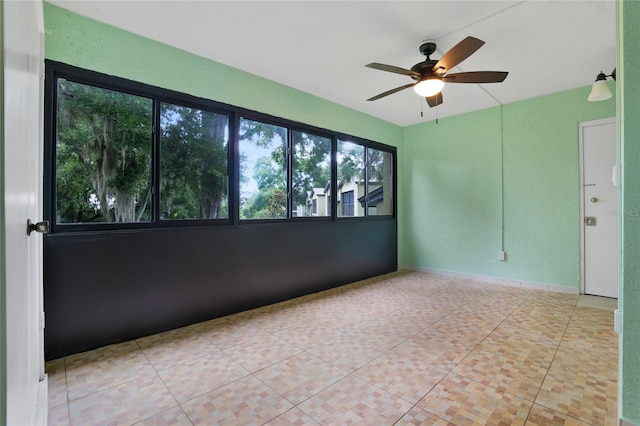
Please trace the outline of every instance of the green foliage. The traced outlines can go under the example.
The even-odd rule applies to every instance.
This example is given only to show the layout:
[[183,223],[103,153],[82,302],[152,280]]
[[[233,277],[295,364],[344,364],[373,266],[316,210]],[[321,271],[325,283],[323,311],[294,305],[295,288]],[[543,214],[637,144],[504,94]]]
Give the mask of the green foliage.
[[150,165],[151,151],[152,101],[149,99],[58,79],[58,95],[56,155],[56,187],[58,222],[63,223],[90,222],[133,222],[150,219],[149,206],[151,187]]
[[293,193],[293,200],[294,206],[306,204],[307,192],[313,190],[313,188],[324,188],[330,180],[330,157],[331,143],[330,139],[306,133],[293,131],[293,169],[292,177]]
[[364,146],[349,142],[338,141],[338,185],[340,186],[355,179],[360,181],[364,179],[364,164],[365,160],[364,155]]
[[228,178],[227,163],[228,159],[226,133],[228,129],[228,117],[196,109],[163,103],[161,109],[161,168],[160,191],[161,215],[163,219],[212,219],[228,217],[227,204]]
[[[287,217],[286,207],[287,203],[286,190],[286,151],[287,129],[283,127],[245,119],[240,119],[240,133],[241,145],[245,146],[247,151],[252,151],[255,147],[270,150],[270,154],[257,159],[252,172],[252,177],[257,186],[257,192],[253,193],[246,201],[241,204],[241,219],[274,219]],[[249,183],[248,171],[246,169],[247,153],[241,153],[241,183]]]

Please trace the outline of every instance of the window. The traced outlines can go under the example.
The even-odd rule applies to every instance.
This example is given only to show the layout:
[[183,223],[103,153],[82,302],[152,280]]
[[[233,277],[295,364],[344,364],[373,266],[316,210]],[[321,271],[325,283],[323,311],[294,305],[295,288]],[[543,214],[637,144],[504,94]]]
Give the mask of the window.
[[318,199],[322,200],[324,206],[325,190],[330,178],[331,152],[331,142],[329,138],[298,131],[292,131],[292,190],[293,210],[298,211],[308,205],[307,200],[311,200],[312,210],[303,211],[303,216],[326,216],[331,213],[327,209],[317,210]]
[[367,148],[367,175],[368,179],[367,192],[367,196],[357,199],[363,208],[366,202],[367,208],[367,215],[371,216],[376,215],[393,215],[392,179],[393,173],[393,157],[391,153],[371,148]]
[[351,191],[343,192],[341,195],[341,210],[342,216],[354,216],[354,192],[352,189]]
[[395,149],[378,143],[350,137],[181,93],[94,72],[46,60],[45,126],[47,143],[45,149],[46,219],[51,221],[53,232],[104,230],[235,224],[240,220],[330,220],[336,217],[392,216],[395,210],[393,197]]
[[287,154],[287,129],[283,127],[242,118],[240,122],[240,137],[239,142],[240,164],[240,219],[282,219],[287,217],[287,169],[286,164]]
[[162,102],[160,109],[160,219],[166,220],[189,219],[216,219],[228,217],[228,148],[229,116]]
[[[338,150],[337,155],[337,172],[338,212],[339,216],[365,216],[365,209],[354,203],[354,197],[359,198],[364,194],[365,184],[364,175],[365,171],[364,167],[365,161],[365,146],[349,142],[339,140],[337,146]],[[345,194],[351,194],[350,202],[348,203],[349,207],[345,208],[347,204],[345,198]]]
[[147,98],[79,83],[61,78],[57,79],[57,116],[55,140],[55,195],[57,223],[67,224],[104,222],[109,223],[117,222],[124,223],[147,221],[151,220],[151,207],[152,181],[151,177],[153,100]]

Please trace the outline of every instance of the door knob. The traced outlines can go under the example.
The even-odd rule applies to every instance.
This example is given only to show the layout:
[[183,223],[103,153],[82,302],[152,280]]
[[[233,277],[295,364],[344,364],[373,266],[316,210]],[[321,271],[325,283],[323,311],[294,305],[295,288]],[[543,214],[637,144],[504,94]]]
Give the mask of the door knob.
[[585,217],[584,220],[586,226],[597,226],[597,221],[596,217]]
[[35,231],[43,234],[47,234],[50,232],[50,228],[49,221],[43,221],[35,223],[32,223],[30,219],[28,219],[27,224],[27,235],[31,235],[31,232]]
[[597,203],[598,202],[598,198],[597,197],[593,197],[589,200],[593,203]]

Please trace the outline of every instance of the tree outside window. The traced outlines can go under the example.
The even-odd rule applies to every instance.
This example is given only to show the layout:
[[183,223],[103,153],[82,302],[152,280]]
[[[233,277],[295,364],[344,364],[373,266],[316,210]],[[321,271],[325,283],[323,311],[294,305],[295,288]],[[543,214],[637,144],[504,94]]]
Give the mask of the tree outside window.
[[56,207],[58,223],[117,222],[126,223],[151,220],[151,187],[152,117],[153,103],[151,99],[73,82],[60,78],[57,82],[58,95],[55,150],[56,166]]

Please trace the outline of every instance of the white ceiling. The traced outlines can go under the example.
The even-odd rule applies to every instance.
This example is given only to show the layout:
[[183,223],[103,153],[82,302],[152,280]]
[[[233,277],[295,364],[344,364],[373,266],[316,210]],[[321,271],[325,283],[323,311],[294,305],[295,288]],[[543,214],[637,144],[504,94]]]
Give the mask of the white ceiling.
[[[56,5],[109,24],[249,72],[400,125],[408,125],[436,118],[453,115],[589,85],[601,70],[610,74],[615,65],[615,4],[614,0],[594,1],[537,0],[532,1],[185,1],[46,0]],[[436,40],[438,48],[432,59],[437,59],[469,34],[487,43],[454,71],[508,71],[510,76],[501,84],[447,84],[443,91],[444,104],[432,109],[410,89],[373,102],[365,101],[372,96],[412,81],[409,77],[365,68],[366,63],[377,62],[408,68],[424,59],[417,49],[423,40]]]

